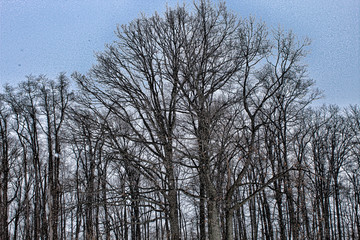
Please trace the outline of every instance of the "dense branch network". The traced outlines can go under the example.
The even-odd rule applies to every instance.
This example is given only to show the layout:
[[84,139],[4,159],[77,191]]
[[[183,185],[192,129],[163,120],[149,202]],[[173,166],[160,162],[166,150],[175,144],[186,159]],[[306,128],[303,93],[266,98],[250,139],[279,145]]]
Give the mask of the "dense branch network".
[[356,105],[342,109],[336,106],[310,107],[320,94],[309,77],[303,60],[310,40],[298,40],[293,33],[279,29],[271,31],[262,23],[253,18],[241,19],[226,9],[225,3],[215,5],[208,1],[195,1],[192,11],[183,6],[167,10],[163,15],[143,16],[117,29],[117,41],[107,46],[105,51],[97,54],[97,63],[86,76],[75,72],[69,80],[64,73],[52,80],[44,76],[30,76],[17,86],[6,86],[0,97],[0,239],[211,239],[358,239],[360,230],[360,108]]

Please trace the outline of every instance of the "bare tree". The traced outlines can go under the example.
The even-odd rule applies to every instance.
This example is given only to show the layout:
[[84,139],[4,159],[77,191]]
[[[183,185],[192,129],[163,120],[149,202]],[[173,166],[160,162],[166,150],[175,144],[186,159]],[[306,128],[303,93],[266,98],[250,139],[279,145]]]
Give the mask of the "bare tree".
[[61,205],[60,204],[60,194],[61,190],[60,175],[61,142],[63,138],[61,135],[62,127],[64,122],[67,109],[72,97],[72,93],[68,90],[69,86],[69,81],[63,73],[58,76],[57,81],[51,81],[41,76],[41,82],[38,90],[39,92],[39,103],[41,106],[43,114],[46,119],[46,128],[42,122],[39,122],[47,138],[48,168],[48,180],[49,194],[48,198],[49,216],[49,239],[58,239],[58,234],[59,214]]
[[2,217],[0,221],[0,235],[5,239],[9,239],[9,227],[8,229],[9,221],[8,223],[9,217],[9,200],[8,195],[9,183],[10,159],[9,152],[10,148],[9,123],[9,113],[6,108],[5,101],[4,103],[3,95],[0,95],[0,143],[1,141],[0,150],[1,161],[0,174],[0,214]]
[[[184,26],[187,16],[185,9],[179,8],[175,11],[169,10],[163,20],[157,15],[151,18],[143,18],[135,20],[129,25],[118,29],[118,42],[108,48],[106,52],[98,55],[98,65],[92,69],[90,78],[74,75],[77,82],[119,120],[128,125],[131,130],[132,136],[123,136],[134,142],[142,143],[147,149],[147,153],[157,159],[153,164],[146,159],[138,160],[136,164],[140,164],[140,170],[144,173],[144,168],[150,171],[146,175],[155,185],[158,190],[163,189],[158,184],[158,179],[154,179],[155,175],[164,179],[166,190],[161,192],[169,204],[169,217],[171,228],[171,239],[180,239],[179,218],[177,198],[174,152],[173,154],[174,131],[176,124],[176,106],[179,83],[179,64],[180,48],[183,44],[184,38]],[[152,173],[157,167],[158,161],[164,169],[164,174]],[[145,165],[140,162],[149,163],[150,167]],[[117,140],[113,138],[115,145]]]
[[206,0],[195,1],[191,10],[183,6],[168,8],[163,15],[142,16],[116,29],[117,40],[97,55],[97,64],[92,67],[86,76],[75,72],[72,76],[77,84],[77,95],[72,92],[69,79],[62,73],[53,81],[42,75],[36,77],[30,76],[16,87],[6,86],[4,92],[0,94],[0,238],[9,239],[199,239],[203,240],[234,239],[358,239],[360,229],[359,106],[351,106],[344,110],[334,105],[311,109],[310,104],[320,96],[308,74],[303,60],[309,43],[308,39],[300,40],[291,32],[271,30],[253,18],[241,19],[226,8],[225,3],[214,4]]

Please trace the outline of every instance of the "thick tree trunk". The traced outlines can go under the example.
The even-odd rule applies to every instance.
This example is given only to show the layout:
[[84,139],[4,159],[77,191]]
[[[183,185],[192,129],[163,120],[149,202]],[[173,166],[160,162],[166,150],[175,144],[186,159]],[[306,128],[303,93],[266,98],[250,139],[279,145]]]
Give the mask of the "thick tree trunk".
[[169,182],[169,196],[168,194],[169,208],[170,225],[171,231],[171,239],[174,240],[178,240],[180,239],[179,220],[178,211],[177,192],[175,188],[175,183],[174,179],[170,179]]
[[171,240],[178,240],[181,238],[180,233],[179,216],[178,193],[176,187],[176,182],[174,170],[173,158],[172,139],[170,138],[168,143],[165,146],[165,165],[168,182],[168,193],[167,198],[169,205],[170,230],[171,234]]
[[[208,210],[208,216],[209,234],[209,240],[221,240],[221,230],[219,220],[218,211],[216,201],[217,200],[212,196],[208,198],[208,204],[207,202]],[[214,193],[210,194],[213,195],[213,194]]]
[[131,184],[130,188],[131,204],[131,239],[134,240],[140,240],[141,238],[140,225],[140,217],[139,200],[140,202],[139,195],[139,189],[137,176],[131,175],[132,174],[137,174],[134,172],[132,172],[129,177]]
[[199,212],[199,240],[206,240],[206,226],[205,219],[206,221],[205,201],[205,186],[204,182],[202,178],[200,178],[200,184],[199,189],[200,187]]
[[228,204],[226,204],[225,211],[225,219],[226,217],[225,224],[226,224],[225,228],[225,239],[234,239],[233,232],[234,232],[233,227],[233,212],[234,211],[230,210],[230,205]]
[[326,193],[325,195],[321,202],[322,204],[322,215],[324,223],[324,238],[325,240],[329,240],[331,239],[330,226],[330,215],[329,202],[329,198]]

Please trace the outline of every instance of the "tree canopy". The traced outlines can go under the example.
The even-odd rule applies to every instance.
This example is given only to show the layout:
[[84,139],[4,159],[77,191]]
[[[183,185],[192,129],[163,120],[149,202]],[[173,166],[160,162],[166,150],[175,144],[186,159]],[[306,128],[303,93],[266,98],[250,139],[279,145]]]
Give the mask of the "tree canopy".
[[358,239],[360,229],[359,209],[360,205],[360,157],[360,108],[356,105],[343,109],[336,106],[311,107],[311,103],[322,95],[309,75],[304,60],[310,40],[299,39],[290,31],[272,29],[253,18],[240,18],[226,8],[225,3],[214,4],[208,0],[194,2],[192,9],[181,6],[167,9],[163,15],[143,16],[116,29],[117,40],[97,55],[97,62],[86,75],[74,72],[71,79],[61,73],[54,81],[44,76],[30,76],[16,87],[7,86],[0,96],[0,154],[1,160],[0,193],[0,235],[7,239],[262,239]]

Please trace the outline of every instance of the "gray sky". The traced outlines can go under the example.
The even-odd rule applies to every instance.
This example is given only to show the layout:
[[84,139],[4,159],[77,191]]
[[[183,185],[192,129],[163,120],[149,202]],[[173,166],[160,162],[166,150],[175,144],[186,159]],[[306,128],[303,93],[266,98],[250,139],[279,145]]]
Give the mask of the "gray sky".
[[[85,74],[95,61],[94,53],[104,50],[104,45],[115,40],[115,31],[117,24],[126,24],[136,17],[142,12],[149,16],[156,12],[163,13],[167,4],[175,7],[178,1],[140,0],[0,0],[0,84],[11,83],[17,83],[24,80],[26,75],[34,75],[45,74],[52,79],[61,72],[66,72],[68,76],[75,70]],[[360,0],[354,0],[243,0],[227,0],[227,8],[242,17],[255,16],[258,20],[262,20],[270,27],[276,28],[280,26],[286,30],[292,30],[300,38],[309,37],[312,41],[309,55],[305,60],[308,65],[309,76],[315,80],[318,88],[324,91],[325,98],[317,103],[337,104],[344,106],[351,104],[360,104]],[[192,1],[184,1],[191,9]]]

